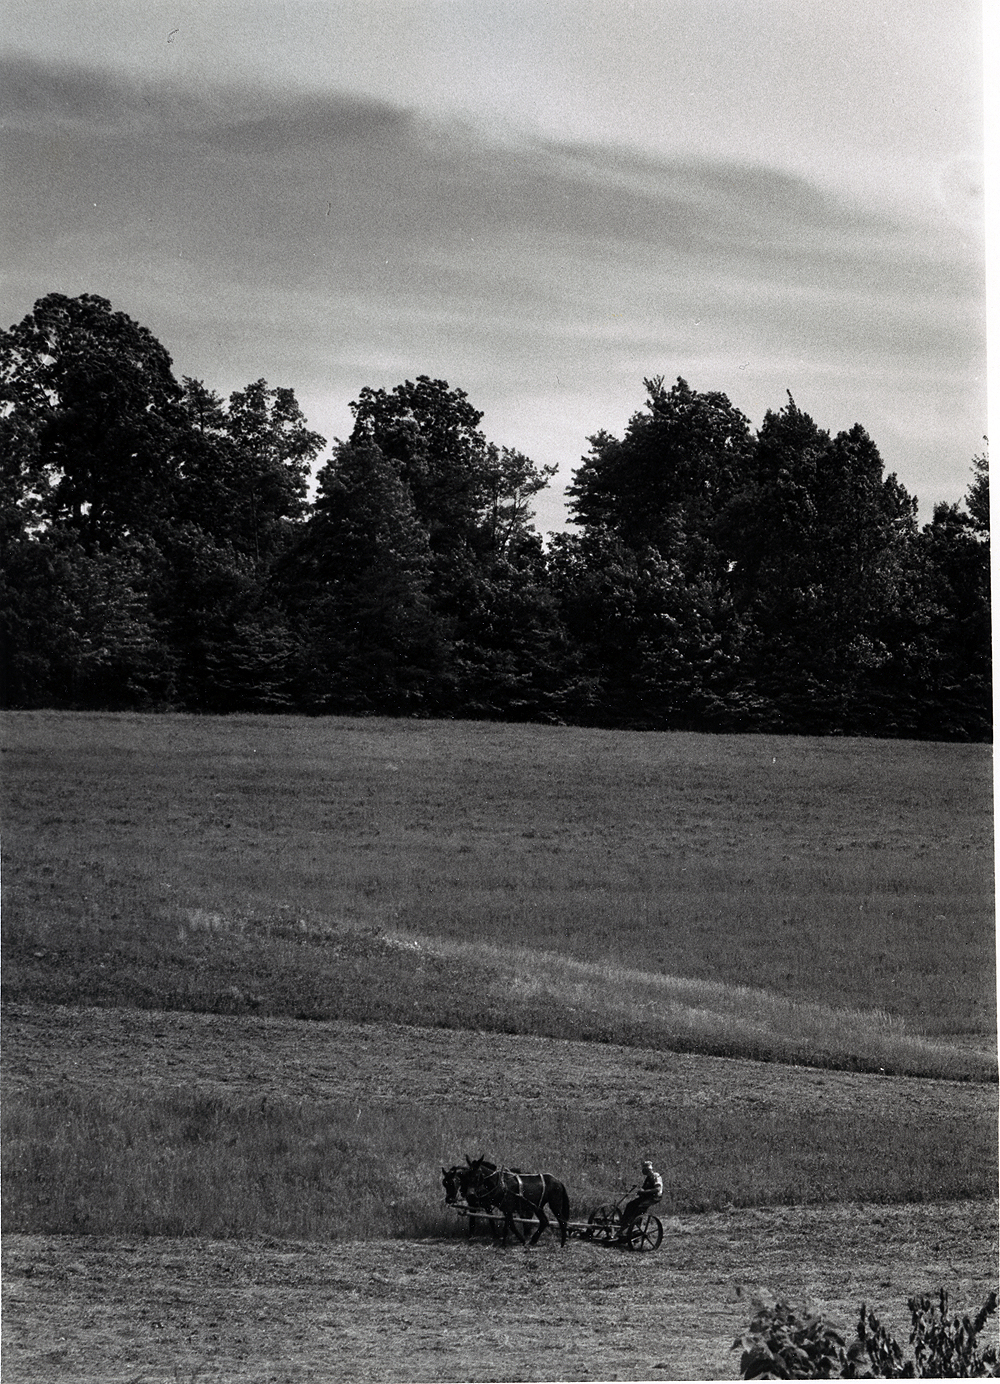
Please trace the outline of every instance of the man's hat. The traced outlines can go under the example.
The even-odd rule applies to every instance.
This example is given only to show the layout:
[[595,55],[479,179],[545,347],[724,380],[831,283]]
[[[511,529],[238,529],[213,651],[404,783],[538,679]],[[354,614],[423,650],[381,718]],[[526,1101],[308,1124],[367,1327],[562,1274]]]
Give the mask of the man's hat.
[[652,1163],[648,1160],[646,1160],[642,1163],[642,1167],[652,1169]]

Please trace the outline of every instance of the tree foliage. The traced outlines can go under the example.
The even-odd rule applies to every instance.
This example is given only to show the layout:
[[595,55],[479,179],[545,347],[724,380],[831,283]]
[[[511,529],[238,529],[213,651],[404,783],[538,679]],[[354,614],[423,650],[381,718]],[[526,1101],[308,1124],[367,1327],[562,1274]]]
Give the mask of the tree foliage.
[[678,559],[685,572],[716,571],[724,560],[717,545],[717,523],[726,506],[743,483],[753,444],[747,418],[721,393],[697,393],[680,377],[668,391],[661,376],[643,381],[648,395],[645,410],[634,414],[621,441],[603,431],[590,439],[591,448],[568,489],[571,514],[584,530],[606,529],[632,549],[654,548],[663,556]]
[[21,507],[25,524],[64,524],[72,527],[88,549],[108,546],[122,536],[152,532],[167,516],[179,466],[178,443],[183,424],[180,389],[173,376],[170,357],[153,335],[102,298],[90,294],[71,299],[55,292],[37,302],[32,312],[0,338],[0,401],[3,405],[4,489],[8,502]]
[[991,735],[991,639],[988,457],[976,456],[964,505],[937,505],[930,523],[917,527],[915,501],[884,467],[876,445],[859,424],[832,437],[793,401],[767,414],[757,432],[725,395],[653,377],[621,438],[597,432],[567,491],[573,528],[543,541],[533,528],[532,503],[556,471],[487,438],[466,392],[423,374],[389,389],[364,387],[353,402],[354,428],[314,476],[325,442],[308,426],[292,391],[257,379],[224,399],[199,379],[175,380],[169,355],[151,333],[101,297],[50,294],[0,337],[0,613],[7,706],[176,706],[201,711],[268,710],[529,718],[634,727],[843,733],[986,739]]
[[446,381],[419,376],[390,390],[365,388],[351,405],[356,420],[350,441],[355,444],[374,443],[388,460],[396,464],[401,482],[408,488],[417,518],[426,528],[433,554],[447,554],[465,546],[476,553],[501,551],[529,530],[531,497],[543,487],[555,468],[539,468],[520,452],[488,443],[479,427],[482,417],[463,390],[450,388]]
[[418,519],[398,462],[386,457],[376,443],[342,443],[320,474],[315,507],[298,545],[279,573],[279,583],[294,617],[301,645],[300,692],[310,711],[405,713],[425,708],[443,656],[444,636],[427,594],[432,566],[428,534]]

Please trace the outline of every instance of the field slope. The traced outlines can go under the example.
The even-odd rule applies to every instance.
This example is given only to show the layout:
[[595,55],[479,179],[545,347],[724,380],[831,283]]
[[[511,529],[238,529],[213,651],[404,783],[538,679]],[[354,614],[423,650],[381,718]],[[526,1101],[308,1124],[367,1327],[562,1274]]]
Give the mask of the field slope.
[[[809,1292],[840,1308],[860,1293],[886,1307],[943,1282],[964,1306],[995,1278],[997,1111],[990,754],[988,747],[864,741],[640,734],[460,723],[19,713],[4,722],[4,1093],[5,1365],[12,1378],[160,1377],[321,1378],[361,1378],[684,1378],[736,1367],[725,1351],[755,1285]],[[665,1171],[667,1238],[652,1267],[575,1243],[526,1262],[546,1311],[519,1329],[514,1312],[522,1268],[505,1268],[441,1206],[440,1166],[479,1153],[557,1171],[570,1188],[574,1217],[618,1195],[648,1154]],[[498,1309],[494,1363],[482,1359],[480,1298]],[[678,1324],[712,1315],[722,1314],[688,1352]],[[621,1358],[598,1344],[623,1312]],[[71,1327],[62,1302],[85,1314],[96,1335]],[[128,1320],[133,1299],[148,1322],[133,1341]],[[675,1327],[657,1334],[657,1302]]]
[[987,1076],[996,1035],[989,747],[921,743],[617,733],[532,726],[263,718],[84,716],[26,713],[9,717],[5,738],[5,998],[374,1020],[405,1016],[417,1023],[527,1032],[949,1076]]

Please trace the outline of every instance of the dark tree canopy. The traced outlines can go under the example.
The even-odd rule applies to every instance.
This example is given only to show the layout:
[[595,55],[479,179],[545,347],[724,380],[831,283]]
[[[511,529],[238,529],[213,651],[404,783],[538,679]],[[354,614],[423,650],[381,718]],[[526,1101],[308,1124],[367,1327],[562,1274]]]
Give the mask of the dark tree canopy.
[[198,379],[175,380],[169,354],[150,332],[101,297],[52,293],[0,337],[0,657],[4,705],[459,716],[562,721],[647,729],[755,730],[989,739],[992,709],[988,457],[976,455],[965,503],[936,505],[931,522],[918,529],[915,501],[885,468],[875,442],[859,424],[832,437],[789,397],[756,431],[725,395],[651,377],[622,437],[597,432],[568,489],[572,529],[543,539],[533,528],[532,502],[556,471],[486,437],[482,415],[463,390],[427,376],[357,393],[352,434],[313,475],[325,443],[308,425],[291,390],[259,379],[223,398]]
[[319,476],[316,506],[298,544],[279,571],[278,578],[293,616],[302,651],[300,681],[309,710],[400,713],[418,709],[430,700],[430,687],[443,659],[444,636],[427,594],[432,564],[427,533],[418,520],[408,487],[400,478],[398,463],[386,457],[374,442],[341,444]]
[[650,547],[679,559],[686,571],[719,565],[715,539],[719,515],[744,482],[753,447],[748,419],[721,393],[697,393],[681,378],[667,391],[661,376],[646,380],[647,407],[633,416],[621,441],[602,431],[590,439],[592,449],[579,468],[568,491],[571,515],[585,530],[604,527],[632,548]]
[[51,293],[0,340],[0,400],[4,409],[5,492],[17,503],[27,503],[32,520],[70,524],[89,547],[107,545],[126,533],[149,533],[167,514],[179,469],[179,451],[184,426],[180,388],[173,376],[170,356],[152,334],[102,298],[90,295],[73,298]]
[[540,469],[521,453],[489,444],[479,427],[483,414],[472,406],[464,390],[451,388],[446,381],[420,376],[397,386],[390,392],[365,388],[351,405],[355,420],[351,443],[375,443],[384,457],[397,464],[399,476],[409,490],[417,516],[427,529],[432,549],[439,553],[466,546],[478,551],[502,547],[530,526],[530,498],[542,488],[555,468]]

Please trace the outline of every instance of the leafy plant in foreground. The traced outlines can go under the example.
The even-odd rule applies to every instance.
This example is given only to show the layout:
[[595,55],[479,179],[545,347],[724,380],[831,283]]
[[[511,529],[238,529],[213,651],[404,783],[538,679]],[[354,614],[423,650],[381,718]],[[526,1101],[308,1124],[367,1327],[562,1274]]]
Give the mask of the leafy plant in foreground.
[[748,1379],[885,1378],[963,1378],[1000,1376],[995,1346],[979,1347],[978,1338],[997,1307],[997,1293],[992,1290],[974,1317],[949,1315],[948,1292],[940,1287],[936,1301],[926,1295],[908,1299],[912,1325],[910,1339],[915,1358],[907,1361],[900,1346],[865,1303],[861,1304],[856,1338],[847,1349],[842,1335],[819,1315],[799,1315],[783,1300],[771,1305],[760,1302],[748,1331],[736,1340],[733,1349],[743,1347],[739,1376]]
[[948,1293],[942,1287],[937,1305],[927,1296],[908,1299],[913,1327],[910,1339],[914,1346],[917,1375],[924,1377],[996,1377],[1000,1375],[996,1347],[990,1346],[979,1349],[977,1341],[988,1319],[997,1309],[997,1292],[991,1292],[971,1321],[968,1316],[948,1318]]
[[771,1306],[761,1302],[757,1304],[757,1312],[747,1332],[735,1341],[733,1348],[744,1347],[740,1362],[740,1376],[745,1379],[776,1378],[842,1378],[845,1359],[845,1339],[818,1315],[799,1316],[786,1302],[780,1301]]

